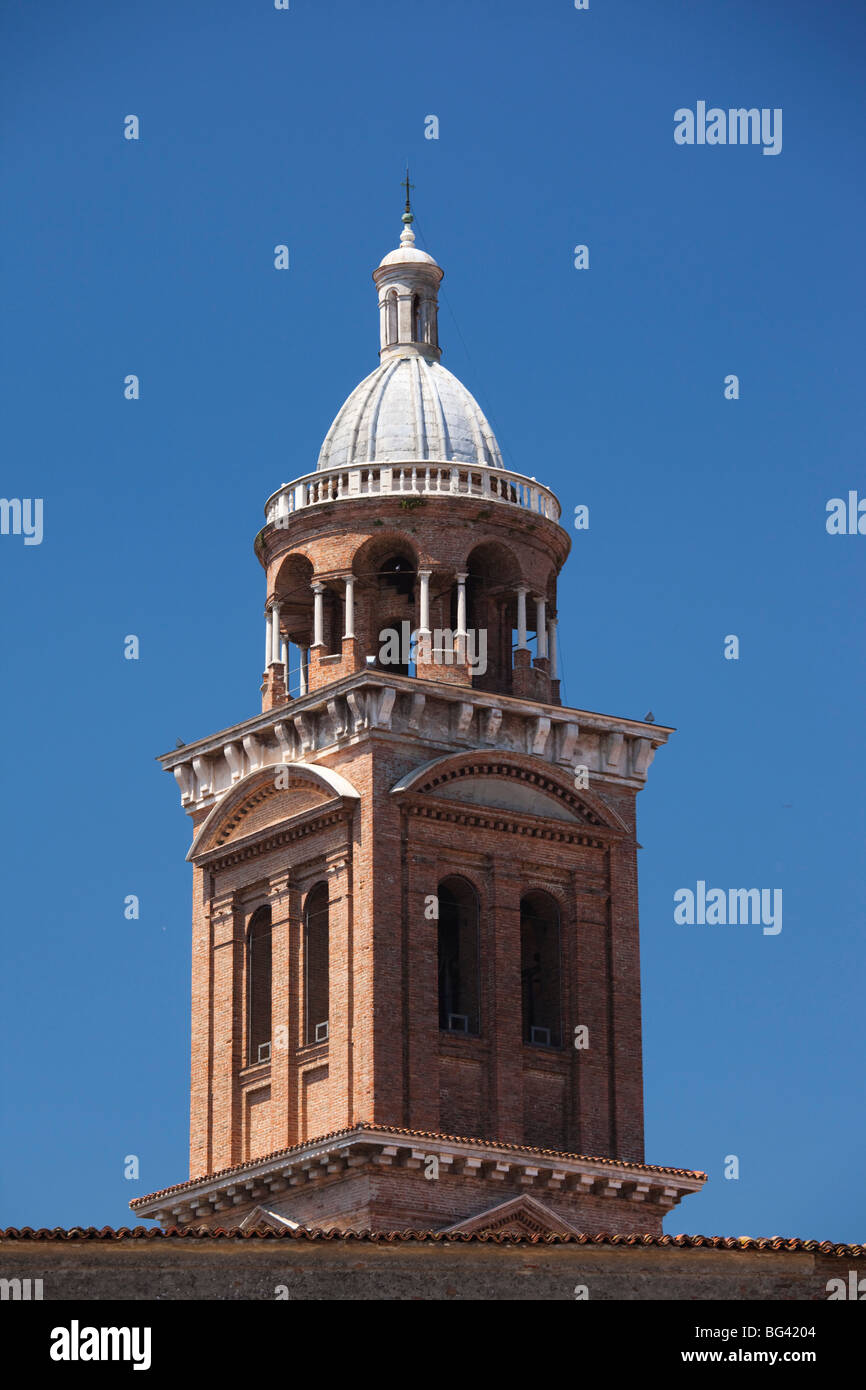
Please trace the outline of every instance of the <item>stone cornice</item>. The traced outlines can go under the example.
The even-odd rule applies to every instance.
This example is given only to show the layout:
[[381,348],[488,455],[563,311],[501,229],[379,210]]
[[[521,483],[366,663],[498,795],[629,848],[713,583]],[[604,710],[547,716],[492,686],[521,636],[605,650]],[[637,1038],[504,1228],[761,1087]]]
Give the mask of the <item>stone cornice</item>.
[[488,811],[481,807],[456,805],[448,802],[431,800],[427,805],[410,805],[407,809],[410,816],[471,829],[499,830],[516,835],[603,849],[612,835],[618,837],[623,833],[605,828],[600,832],[590,827],[581,827],[561,822],[552,823],[539,827],[532,818],[511,810]]
[[685,1196],[702,1189],[707,1175],[696,1171],[673,1169],[624,1160],[586,1157],[516,1145],[358,1124],[353,1128],[279,1153],[134,1200],[129,1204],[136,1214],[159,1220],[164,1227],[186,1226],[221,1213],[230,1224],[241,1208],[289,1195],[300,1187],[323,1184],[351,1171],[387,1168],[419,1169],[430,1155],[437,1157],[441,1171],[489,1180],[492,1185],[517,1181],[526,1191],[566,1191],[670,1208]]
[[212,809],[240,780],[261,768],[310,761],[374,732],[418,745],[426,758],[469,749],[528,754],[560,768],[584,764],[592,781],[641,789],[655,750],[667,741],[671,728],[437,682],[366,671],[347,676],[331,685],[163,755],[157,760],[177,777],[184,806],[190,813]]

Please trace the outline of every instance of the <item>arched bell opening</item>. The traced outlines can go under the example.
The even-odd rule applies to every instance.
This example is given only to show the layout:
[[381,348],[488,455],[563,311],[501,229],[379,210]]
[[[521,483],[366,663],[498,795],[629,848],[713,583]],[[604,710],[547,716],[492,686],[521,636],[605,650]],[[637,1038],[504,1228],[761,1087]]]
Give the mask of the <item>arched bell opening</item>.
[[291,696],[305,694],[308,688],[309,664],[309,652],[313,641],[314,619],[313,566],[305,556],[291,553],[283,560],[275,577],[274,598],[270,611],[270,622],[272,661],[284,664],[287,693]]
[[471,671],[473,688],[505,694],[511,693],[513,632],[517,621],[515,590],[520,581],[520,568],[516,558],[507,546],[494,542],[488,542],[475,547],[467,558],[466,600],[467,622],[470,638],[467,649],[475,658]]
[[416,571],[414,560],[404,554],[397,553],[387,556],[377,574],[380,593],[391,595],[414,602]]
[[418,563],[412,547],[400,536],[383,536],[370,539],[353,556],[352,570],[355,592],[355,635],[369,665],[398,674],[409,674],[409,645],[417,624]]

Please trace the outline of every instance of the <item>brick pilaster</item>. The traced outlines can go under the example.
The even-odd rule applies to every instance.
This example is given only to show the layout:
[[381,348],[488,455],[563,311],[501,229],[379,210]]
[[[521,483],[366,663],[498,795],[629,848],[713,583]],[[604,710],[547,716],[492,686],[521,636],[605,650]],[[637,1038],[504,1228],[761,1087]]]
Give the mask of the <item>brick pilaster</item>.
[[285,680],[285,671],[282,664],[272,664],[266,669],[261,687],[262,697],[262,710],[265,712],[288,703],[289,697]]
[[490,1098],[491,1120],[490,1128],[493,1136],[507,1142],[522,1143],[524,1125],[521,965],[520,902],[523,881],[519,872],[513,872],[498,855],[492,858],[490,903],[487,913],[487,931],[482,936],[482,949],[492,968],[486,973],[489,980],[487,1022],[492,1049]]
[[351,855],[342,848],[330,857],[328,865],[329,901],[329,1001],[328,1082],[334,1126],[338,1128],[352,1123],[352,1032],[353,1010],[352,921],[353,909]]
[[243,918],[232,891],[211,900],[212,962],[212,1094],[211,1169],[216,1170],[241,1161],[241,1132],[238,1075],[242,1061],[243,1029]]
[[272,992],[271,1013],[271,1102],[271,1146],[274,1151],[298,1142],[296,1088],[296,1045],[292,1030],[292,994],[297,992],[293,976],[293,963],[291,946],[292,926],[291,899],[298,897],[291,887],[289,873],[283,872],[270,878]]
[[611,985],[612,1049],[612,1066],[614,1082],[615,1128],[617,1156],[633,1161],[644,1161],[644,1145],[640,972],[636,847],[634,842],[623,841],[612,846],[610,852],[612,889],[610,923],[613,968]]
[[610,991],[607,942],[608,930],[606,922],[598,917],[607,915],[596,894],[586,894],[574,889],[574,909],[576,928],[576,973],[575,984],[576,1008],[569,1022],[572,1034],[569,1046],[574,1047],[574,1026],[585,1025],[589,1031],[589,1047],[585,1050],[574,1050],[578,1065],[573,1073],[572,1103],[579,1118],[577,1129],[581,1150],[592,1155],[612,1156],[609,1085],[610,1071],[608,1014]]
[[190,1108],[190,1177],[200,1176],[212,1170],[210,1137],[212,1126],[210,1072],[213,1032],[213,1015],[211,986],[212,928],[210,907],[208,900],[210,875],[206,870],[196,867],[193,871],[193,914],[191,992],[191,1085]]
[[[412,1128],[434,1132],[439,1131],[440,1119],[438,993],[438,919],[436,912],[438,876],[436,859],[429,853],[410,852],[407,856],[406,926],[405,935],[407,959],[404,1023],[406,1046],[408,1109],[402,1122]],[[404,819],[404,842],[410,842],[409,826]]]

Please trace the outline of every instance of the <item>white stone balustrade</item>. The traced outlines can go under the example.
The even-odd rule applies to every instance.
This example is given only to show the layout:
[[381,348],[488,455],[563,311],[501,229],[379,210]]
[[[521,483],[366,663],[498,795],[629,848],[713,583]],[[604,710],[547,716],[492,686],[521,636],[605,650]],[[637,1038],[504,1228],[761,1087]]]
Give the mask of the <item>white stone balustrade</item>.
[[400,496],[413,497],[460,495],[515,506],[558,522],[562,510],[552,490],[523,475],[477,465],[416,463],[392,464],[327,469],[309,474],[283,486],[270,497],[266,505],[266,518],[269,523],[285,525],[289,516],[305,507],[366,497]]

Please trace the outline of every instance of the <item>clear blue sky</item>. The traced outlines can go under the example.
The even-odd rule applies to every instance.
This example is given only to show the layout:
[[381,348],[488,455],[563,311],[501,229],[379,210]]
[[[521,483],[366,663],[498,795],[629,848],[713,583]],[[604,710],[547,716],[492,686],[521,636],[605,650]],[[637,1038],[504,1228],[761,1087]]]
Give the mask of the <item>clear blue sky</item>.
[[[584,13],[567,1],[292,0],[287,13],[262,0],[151,0],[145,5],[8,2],[3,6],[3,495],[44,498],[43,544],[0,535],[3,594],[3,1115],[1,1225],[128,1224],[127,1200],[187,1175],[190,912],[189,824],[154,755],[253,715],[260,707],[264,579],[251,547],[268,494],[314,467],[319,444],[344,397],[377,364],[378,324],[371,270],[398,239],[403,163],[411,159],[420,240],[444,266],[443,361],[479,397],[512,467],[553,486],[568,517],[579,502],[591,509],[560,584],[561,643],[569,704],[677,726],[638,799],[648,1160],[708,1170],[712,1181],[667,1219],[668,1230],[864,1240],[863,577],[866,537],[828,537],[825,503],[866,485],[863,457],[864,11],[850,2],[593,0]],[[783,109],[783,152],[674,145],[674,110],[697,103]],[[784,890],[784,930],[676,926],[673,893],[696,883]],[[125,374],[141,376],[141,400],[123,400]],[[123,1180],[124,1155],[140,1156],[141,1181]],[[140,636],[140,662],[122,660],[127,633]],[[291,270],[273,270],[275,244],[289,244]],[[141,896],[141,920],[124,920],[125,895]],[[123,118],[139,115],[141,140],[123,140]],[[723,660],[725,635],[740,636],[740,661]],[[590,270],[572,268],[575,244],[590,246]],[[723,399],[726,374],[740,376],[740,400]],[[722,1178],[727,1154],[740,1157],[739,1181]],[[424,140],[426,115],[440,117],[440,139]]]

